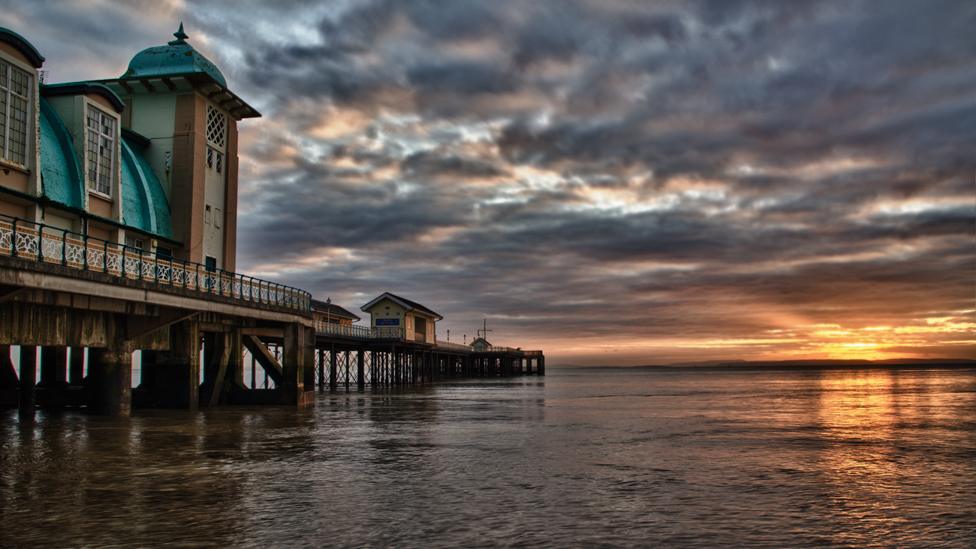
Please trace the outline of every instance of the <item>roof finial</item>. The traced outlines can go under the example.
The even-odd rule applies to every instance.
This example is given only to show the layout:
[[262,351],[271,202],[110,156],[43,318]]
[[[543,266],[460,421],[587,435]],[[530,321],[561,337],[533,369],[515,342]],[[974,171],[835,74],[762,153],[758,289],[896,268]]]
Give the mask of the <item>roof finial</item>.
[[185,43],[185,42],[188,37],[184,31],[183,22],[181,21],[177,32],[173,33],[173,36],[176,37],[176,40],[170,42],[169,45],[181,44]]

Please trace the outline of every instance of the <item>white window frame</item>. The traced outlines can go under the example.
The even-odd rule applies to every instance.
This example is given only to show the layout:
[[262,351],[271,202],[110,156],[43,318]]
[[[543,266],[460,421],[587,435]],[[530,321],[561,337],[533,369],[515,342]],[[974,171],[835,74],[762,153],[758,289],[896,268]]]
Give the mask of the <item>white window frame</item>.
[[[36,74],[30,67],[26,66],[15,59],[0,55],[0,63],[7,65],[7,75],[6,82],[0,83],[0,94],[6,95],[5,108],[0,114],[4,119],[4,127],[3,132],[0,136],[0,162],[17,167],[21,167],[26,170],[32,164],[31,159],[34,152],[33,142],[34,128],[36,121],[34,114],[34,104],[35,88],[37,80]],[[10,126],[10,117],[11,103],[10,99],[12,95],[26,100],[26,123],[24,159],[24,163],[8,158]],[[15,95],[10,84],[13,77],[14,70],[19,70],[27,74],[27,97]]]
[[[112,200],[117,180],[119,152],[120,119],[108,112],[96,103],[86,100],[84,117],[85,143],[84,170],[87,190],[96,195]],[[100,155],[100,151],[96,151],[96,172],[94,182],[90,178],[90,134],[94,130],[96,137],[96,146],[101,146],[102,139],[109,139],[111,147],[111,157],[108,169],[109,173],[108,188],[106,192],[99,188],[99,176],[103,175]],[[99,117],[99,122],[97,131],[89,127],[88,123],[90,111],[95,111]],[[105,119],[112,120],[112,135],[102,132],[101,128]]]

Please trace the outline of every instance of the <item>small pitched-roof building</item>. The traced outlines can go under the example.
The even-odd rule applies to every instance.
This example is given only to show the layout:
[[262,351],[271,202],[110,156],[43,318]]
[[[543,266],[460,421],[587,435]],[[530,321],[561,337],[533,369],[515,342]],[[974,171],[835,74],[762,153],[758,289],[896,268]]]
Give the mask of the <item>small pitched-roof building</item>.
[[361,318],[344,308],[333,303],[329,300],[323,301],[312,299],[311,306],[316,325],[316,332],[322,332],[329,331],[327,325],[350,326]]
[[54,84],[41,83],[40,71],[45,59],[21,34],[0,27],[0,224],[20,220],[26,225],[37,224],[206,265],[213,269],[234,270],[236,266],[237,156],[237,121],[261,115],[227,88],[227,82],[217,67],[188,43],[182,24],[171,42],[141,51],[133,57],[126,72],[118,78]]
[[362,306],[361,310],[370,314],[371,320],[371,327],[381,336],[428,344],[436,344],[436,322],[443,320],[442,316],[425,306],[419,303],[388,292],[384,293]]
[[490,342],[483,337],[478,337],[469,344],[474,352],[489,352],[492,346]]

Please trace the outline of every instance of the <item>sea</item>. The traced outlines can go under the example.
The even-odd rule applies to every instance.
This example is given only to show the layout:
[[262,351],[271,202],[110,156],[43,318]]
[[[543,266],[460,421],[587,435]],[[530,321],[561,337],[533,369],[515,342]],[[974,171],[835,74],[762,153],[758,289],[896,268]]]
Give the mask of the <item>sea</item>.
[[15,410],[0,413],[0,547],[203,547],[661,547],[976,547],[976,369],[891,368],[833,369],[549,368],[546,376],[447,382],[409,389],[320,393],[314,408],[228,407],[197,412],[137,411],[128,419],[40,411],[33,426],[18,423]]

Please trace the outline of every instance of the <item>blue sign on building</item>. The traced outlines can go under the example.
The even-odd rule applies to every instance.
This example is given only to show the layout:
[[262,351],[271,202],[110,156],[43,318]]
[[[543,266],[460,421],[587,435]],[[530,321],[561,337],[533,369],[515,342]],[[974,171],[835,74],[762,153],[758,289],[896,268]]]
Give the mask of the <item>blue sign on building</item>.
[[387,318],[383,319],[376,319],[376,326],[399,326],[400,321],[399,318]]

